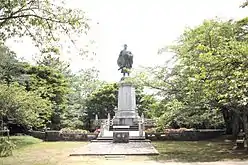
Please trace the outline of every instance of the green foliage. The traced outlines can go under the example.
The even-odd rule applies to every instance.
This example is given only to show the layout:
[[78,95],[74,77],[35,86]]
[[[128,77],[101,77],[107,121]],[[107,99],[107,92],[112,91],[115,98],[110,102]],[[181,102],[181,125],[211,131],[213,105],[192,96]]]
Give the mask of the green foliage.
[[26,85],[26,89],[29,91],[34,91],[38,93],[42,98],[47,99],[51,102],[53,106],[52,107],[53,110],[51,120],[51,125],[48,125],[53,129],[59,129],[61,126],[61,119],[66,109],[67,103],[67,95],[70,91],[68,81],[64,76],[64,75],[58,72],[58,71],[47,66],[27,66],[26,68],[26,72],[29,76],[29,80]]
[[99,81],[98,78],[98,73],[99,71],[94,68],[90,68],[90,69],[81,70],[77,73],[75,75],[71,73],[68,77],[71,91],[68,95],[68,107],[63,119],[63,127],[78,128],[83,128],[84,124],[82,120],[84,116],[84,113],[86,101],[91,93],[100,87],[104,82]]
[[1,82],[5,83],[10,84],[11,82],[18,81],[22,78],[21,76],[23,68],[22,65],[22,63],[17,60],[16,57],[15,53],[11,51],[5,46],[1,44],[0,45],[0,81]]
[[13,143],[6,138],[1,137],[0,140],[0,157],[4,157],[11,156],[12,154],[12,152],[15,147],[14,143]]
[[78,129],[64,128],[59,131],[63,134],[86,134],[89,132],[86,130]]
[[[61,40],[61,36],[65,37],[68,44],[69,40],[68,50],[71,44],[75,44],[75,40],[82,36],[89,28],[84,12],[78,9],[73,9],[66,7],[65,8],[66,4],[64,0],[55,1],[49,0],[7,0],[0,0],[0,38],[4,41],[9,38],[17,36],[20,37],[25,36],[29,36],[34,42],[36,46],[40,48],[41,52],[44,53],[51,52],[59,54],[60,50],[63,48],[59,45],[65,40]],[[66,49],[64,44],[63,49]]]
[[35,144],[43,143],[42,142],[42,140],[40,139],[35,138],[31,136],[10,136],[10,141],[14,144],[16,149],[22,148],[28,146]]
[[[21,86],[17,84],[12,84],[8,86],[5,84],[0,84],[0,108],[2,111],[0,114],[1,119],[2,118],[6,118],[13,121],[18,124],[20,124],[26,126],[41,127],[43,126],[45,121],[51,116],[52,109],[51,108],[51,103],[46,99],[41,98],[38,94],[34,91],[27,92],[24,87]],[[39,115],[42,114],[42,117]]]
[[175,58],[170,62],[174,62],[174,68],[163,67],[147,68],[148,76],[143,74],[143,84],[159,90],[159,94],[163,99],[157,107],[156,111],[152,113],[155,119],[157,117],[160,127],[182,127],[205,128],[223,128],[224,120],[226,124],[234,119],[230,112],[234,112],[238,114],[243,112],[247,113],[247,72],[247,57],[248,52],[247,41],[247,31],[245,28],[248,22],[246,18],[239,21],[231,21],[207,20],[197,27],[188,30],[187,28],[176,44],[166,48],[175,54]]
[[14,149],[18,149],[24,147],[34,144],[41,143],[42,141],[42,140],[35,138],[34,138],[30,136],[11,136],[9,140],[7,138],[1,137],[0,138],[0,157],[4,157],[11,156]]
[[96,114],[98,115],[99,119],[102,119],[107,118],[108,113],[110,113],[111,116],[114,116],[114,110],[116,106],[117,108],[118,89],[118,85],[115,83],[112,84],[106,84],[104,85],[99,89],[95,91],[90,95],[86,101],[85,108],[86,106],[85,111],[84,123],[86,124],[85,128],[90,128],[91,124],[91,119],[94,119]]

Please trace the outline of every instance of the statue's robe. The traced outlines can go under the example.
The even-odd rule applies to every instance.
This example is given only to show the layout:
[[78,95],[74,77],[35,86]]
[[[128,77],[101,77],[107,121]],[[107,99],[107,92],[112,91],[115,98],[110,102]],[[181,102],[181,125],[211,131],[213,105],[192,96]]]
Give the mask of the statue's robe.
[[133,56],[131,52],[130,51],[122,50],[119,55],[119,57],[117,61],[117,63],[120,68],[121,69],[125,67],[128,68],[132,68],[133,60]]

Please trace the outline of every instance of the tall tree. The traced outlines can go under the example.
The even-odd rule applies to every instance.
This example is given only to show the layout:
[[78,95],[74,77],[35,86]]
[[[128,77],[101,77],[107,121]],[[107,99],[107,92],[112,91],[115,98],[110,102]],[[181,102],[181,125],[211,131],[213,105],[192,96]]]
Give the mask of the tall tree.
[[[239,130],[239,121],[245,121],[247,114],[247,94],[246,90],[247,66],[247,34],[246,30],[247,24],[247,19],[245,18],[239,21],[231,21],[209,20],[204,21],[200,26],[192,29],[186,29],[176,44],[167,48],[174,53],[177,60],[172,70],[166,67],[154,68],[149,70],[155,72],[151,74],[155,81],[148,81],[147,84],[159,90],[164,99],[158,114],[160,114],[160,124],[164,126],[172,122],[182,126],[201,128],[221,126],[224,118],[227,130],[231,130],[235,135]],[[245,128],[247,123],[243,123],[243,128]]]
[[82,128],[84,124],[83,121],[85,107],[86,101],[92,92],[93,92],[100,88],[104,83],[105,82],[100,81],[98,77],[98,75],[99,71],[94,68],[91,68],[87,69],[83,69],[76,73],[71,75],[69,79],[71,92],[68,95],[68,108],[64,117],[63,125],[66,127]]
[[15,53],[11,51],[5,46],[2,44],[0,44],[0,80],[1,82],[9,84],[14,81],[16,81],[21,78],[22,72],[23,72],[23,68],[22,63],[17,60],[16,57]]
[[26,83],[26,87],[27,91],[35,91],[39,93],[42,98],[50,100],[53,105],[53,112],[52,114],[50,127],[53,129],[60,129],[61,125],[61,119],[63,116],[66,109],[68,100],[67,99],[67,94],[68,94],[70,90],[69,86],[68,81],[64,76],[64,75],[60,73],[56,70],[46,66],[32,66],[28,65],[27,67],[26,65],[26,73],[29,77],[29,81]]
[[6,0],[0,0],[0,38],[4,41],[9,38],[16,36],[20,37],[25,36],[29,36],[33,40],[35,45],[40,49],[42,53],[51,52],[58,54],[61,49],[61,45],[62,43],[65,50],[65,45],[63,42],[62,37],[66,37],[66,40],[70,42],[67,48],[73,44],[75,45],[76,40],[84,34],[89,28],[87,23],[87,19],[83,11],[79,9],[71,9],[67,7],[64,0]]
[[41,128],[45,125],[47,120],[49,120],[50,117],[52,112],[52,108],[51,103],[49,100],[41,98],[37,92],[33,91],[27,92],[24,87],[19,85],[15,83],[14,83],[10,85],[9,86],[5,84],[0,84],[0,110],[1,108],[0,117],[2,121],[2,118],[4,122],[7,123],[11,122],[20,125],[24,126],[26,128],[31,127],[31,126],[35,128]]

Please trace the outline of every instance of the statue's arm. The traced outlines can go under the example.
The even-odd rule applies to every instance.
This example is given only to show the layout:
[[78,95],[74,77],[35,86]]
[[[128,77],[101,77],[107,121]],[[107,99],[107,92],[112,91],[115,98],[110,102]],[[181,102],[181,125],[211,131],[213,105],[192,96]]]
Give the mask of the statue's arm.
[[123,51],[124,50],[120,51],[119,56],[121,56]]

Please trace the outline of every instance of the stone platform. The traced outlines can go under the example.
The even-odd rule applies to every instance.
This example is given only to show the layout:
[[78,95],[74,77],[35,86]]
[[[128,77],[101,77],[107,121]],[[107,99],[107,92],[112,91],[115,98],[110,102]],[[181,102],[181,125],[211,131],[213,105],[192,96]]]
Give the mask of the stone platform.
[[95,143],[94,142],[90,143],[85,146],[80,147],[74,150],[73,153],[70,154],[70,156],[86,156],[93,155],[91,156],[110,155],[156,155],[160,154],[158,152],[153,146],[150,142],[137,142],[121,143],[103,142],[99,142]]

